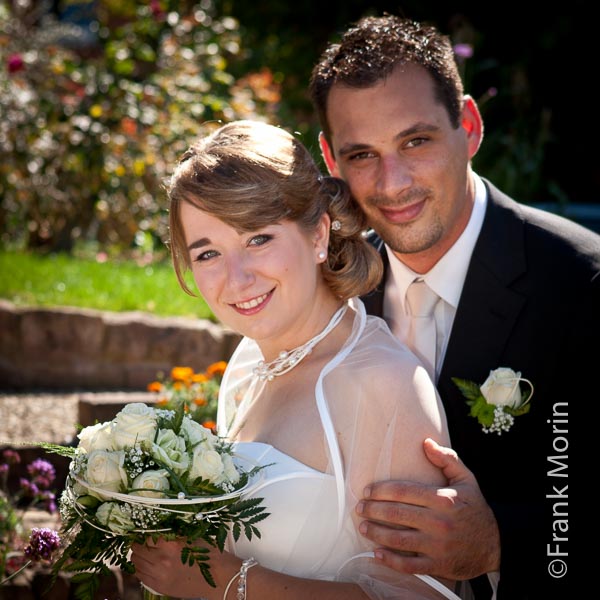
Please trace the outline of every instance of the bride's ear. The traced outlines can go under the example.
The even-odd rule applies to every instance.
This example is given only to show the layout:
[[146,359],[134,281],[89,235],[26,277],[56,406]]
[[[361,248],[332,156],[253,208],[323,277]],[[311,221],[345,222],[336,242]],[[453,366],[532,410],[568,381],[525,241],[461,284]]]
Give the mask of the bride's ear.
[[318,263],[322,262],[326,259],[328,251],[329,235],[331,223],[331,219],[328,213],[326,211],[321,217],[314,234],[314,245],[316,258]]

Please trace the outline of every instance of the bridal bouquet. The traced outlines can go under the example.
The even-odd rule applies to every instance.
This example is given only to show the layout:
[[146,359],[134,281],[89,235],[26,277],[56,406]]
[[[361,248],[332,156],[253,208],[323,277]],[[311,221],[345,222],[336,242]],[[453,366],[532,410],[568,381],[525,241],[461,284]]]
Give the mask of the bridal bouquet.
[[107,573],[111,564],[130,574],[136,570],[128,555],[132,543],[143,543],[147,537],[187,540],[180,557],[185,564],[197,564],[208,583],[215,586],[207,559],[208,549],[195,543],[201,540],[222,551],[229,530],[237,541],[242,531],[249,539],[260,534],[255,524],[266,517],[260,498],[243,499],[260,477],[261,468],[233,452],[234,447],[185,414],[183,404],[176,410],[168,410],[139,403],[127,404],[111,421],[84,428],[78,435],[79,442],[76,448],[44,444],[46,450],[71,457],[70,471],[59,504],[62,524],[61,533],[65,543],[60,556],[53,566],[54,577],[61,571],[76,572],[73,580],[77,587],[77,597],[91,600],[99,585],[99,576]]

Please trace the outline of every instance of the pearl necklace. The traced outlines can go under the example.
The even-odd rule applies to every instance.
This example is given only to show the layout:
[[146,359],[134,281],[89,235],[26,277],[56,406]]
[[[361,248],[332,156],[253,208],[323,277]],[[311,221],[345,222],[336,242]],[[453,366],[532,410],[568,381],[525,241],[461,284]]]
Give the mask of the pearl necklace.
[[288,372],[300,363],[305,357],[311,353],[313,348],[336,327],[344,315],[348,307],[347,302],[337,310],[326,327],[318,334],[305,343],[289,351],[284,350],[280,352],[278,357],[272,361],[267,363],[261,360],[252,372],[262,380],[272,381],[276,377],[280,376]]

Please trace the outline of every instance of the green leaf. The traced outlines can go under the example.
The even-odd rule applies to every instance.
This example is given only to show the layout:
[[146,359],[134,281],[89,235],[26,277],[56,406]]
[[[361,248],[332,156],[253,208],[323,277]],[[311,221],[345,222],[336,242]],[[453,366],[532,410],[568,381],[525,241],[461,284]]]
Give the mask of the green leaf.
[[97,507],[101,502],[98,498],[88,495],[82,495],[77,498],[76,502],[83,507],[87,508],[91,508],[93,509]]
[[44,442],[37,443],[33,442],[32,445],[41,447],[43,449],[47,452],[59,455],[65,457],[70,458],[74,458],[77,452],[77,448],[70,446],[65,446]]
[[485,427],[491,426],[494,420],[494,406],[486,402],[484,398],[481,395],[476,401],[471,404],[470,415],[477,418],[478,422]]
[[471,381],[453,377],[451,379],[457,386],[461,392],[465,397],[468,401],[475,402],[479,399],[483,397],[480,390],[480,386]]
[[224,550],[224,548],[227,537],[228,530],[227,527],[223,526],[221,528],[220,526],[218,533],[217,532],[216,542],[219,549],[222,553]]
[[505,412],[514,416],[519,416],[528,413],[530,410],[531,405],[529,403],[517,408],[505,407]]

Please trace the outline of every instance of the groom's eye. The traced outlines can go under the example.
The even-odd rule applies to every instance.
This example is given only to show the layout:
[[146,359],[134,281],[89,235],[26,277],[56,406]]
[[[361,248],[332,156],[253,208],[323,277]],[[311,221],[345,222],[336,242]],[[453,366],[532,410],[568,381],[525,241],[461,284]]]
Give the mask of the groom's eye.
[[365,159],[374,157],[374,153],[369,151],[362,151],[348,156],[348,160],[351,161]]

